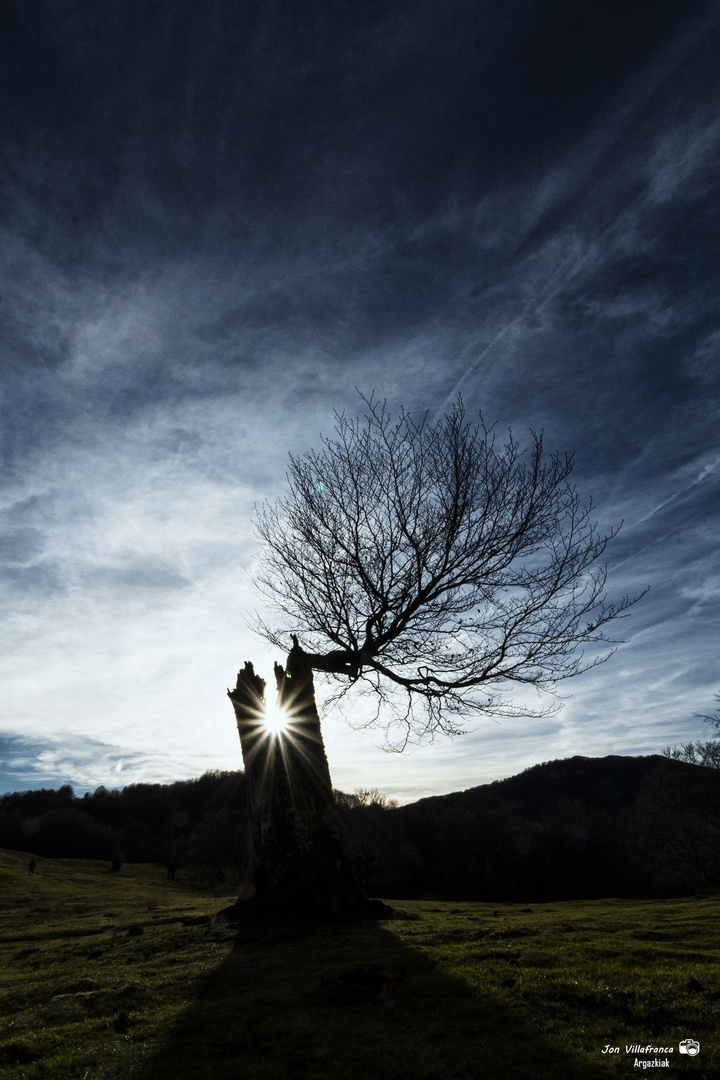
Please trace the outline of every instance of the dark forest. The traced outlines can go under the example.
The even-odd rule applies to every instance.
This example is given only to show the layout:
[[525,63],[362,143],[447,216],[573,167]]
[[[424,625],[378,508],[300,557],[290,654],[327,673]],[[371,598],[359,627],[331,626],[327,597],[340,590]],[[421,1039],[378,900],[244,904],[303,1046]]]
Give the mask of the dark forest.
[[[375,789],[334,794],[354,872],[369,895],[397,898],[530,902],[621,897],[653,898],[717,892],[720,887],[720,774],[718,770],[654,755],[646,757],[571,758],[537,765],[512,778],[399,807]],[[42,858],[83,858],[105,860],[119,872],[123,861],[161,864],[171,878],[177,873],[212,887],[242,888],[246,871],[247,831],[245,779],[243,772],[208,772],[199,778],[168,784],[134,784],[115,791],[103,787],[77,798],[70,786],[5,794],[0,800],[0,846]]]

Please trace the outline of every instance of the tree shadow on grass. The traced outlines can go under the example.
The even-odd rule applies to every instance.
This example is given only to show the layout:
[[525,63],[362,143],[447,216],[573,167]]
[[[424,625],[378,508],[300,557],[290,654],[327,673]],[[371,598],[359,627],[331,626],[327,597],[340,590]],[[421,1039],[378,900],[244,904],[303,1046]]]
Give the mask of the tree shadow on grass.
[[169,1034],[131,1074],[132,1080],[293,1080],[431,1080],[436,1077],[472,1080],[483,1077],[523,1080],[607,1080],[609,1072],[568,1048],[551,1044],[494,997],[474,992],[463,980],[441,972],[421,949],[406,944],[383,923],[350,925],[257,924],[239,927],[234,952],[210,975],[197,982],[193,1001]]

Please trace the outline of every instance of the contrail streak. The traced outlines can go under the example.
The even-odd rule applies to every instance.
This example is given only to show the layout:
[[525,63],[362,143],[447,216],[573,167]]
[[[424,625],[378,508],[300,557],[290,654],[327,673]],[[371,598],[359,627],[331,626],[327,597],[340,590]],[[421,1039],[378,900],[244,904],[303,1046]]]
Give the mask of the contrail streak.
[[627,556],[619,562],[609,566],[607,572],[609,574],[640,554],[649,549],[655,546],[669,537],[684,530],[685,525],[683,524],[657,538],[641,548]]
[[[659,504],[642,517],[628,526],[631,531],[653,516],[670,503],[681,497],[704,480],[715,471],[720,463],[720,455],[714,461],[703,468],[696,478]],[[610,573],[633,558],[671,536],[683,531],[686,527],[685,522],[627,556],[607,569]]]
[[654,515],[670,503],[684,495],[685,493],[705,480],[707,476],[712,474],[720,463],[720,456],[718,456],[712,464],[705,466],[696,478],[659,504],[631,525],[630,528],[637,527]]
[[[653,64],[642,79],[634,83],[631,100],[620,102],[604,126],[583,149],[586,179],[591,172],[587,165],[594,167],[603,156],[609,154],[618,138],[647,104],[655,92],[706,37],[708,32],[720,21],[720,5],[708,17],[695,20],[688,31],[666,51],[662,59]],[[599,246],[614,227],[617,220],[613,220],[598,236],[589,241],[587,249],[568,272],[559,267],[536,302],[527,304],[520,314],[505,325],[483,349],[462,375],[435,414],[433,423],[451,406],[462,386],[475,371],[481,362],[512,329],[517,326],[531,313],[538,314],[565,289],[571,280],[578,277],[588,263],[599,254]],[[580,151],[582,143],[576,149]]]

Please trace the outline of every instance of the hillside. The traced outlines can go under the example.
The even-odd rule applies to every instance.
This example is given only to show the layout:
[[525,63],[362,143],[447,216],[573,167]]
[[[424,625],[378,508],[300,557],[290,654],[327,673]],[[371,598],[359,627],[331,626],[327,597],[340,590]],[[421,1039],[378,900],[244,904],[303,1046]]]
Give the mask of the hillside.
[[367,841],[365,854],[373,866],[367,877],[386,895],[536,902],[613,896],[658,897],[720,890],[720,771],[654,756],[607,758],[575,758],[541,764],[511,778],[392,809],[381,819],[387,837],[384,846]]
[[[393,808],[386,799],[335,794],[354,873],[368,894],[410,898],[426,896],[479,901],[533,902],[600,898],[605,896],[656,897],[720,891],[720,771],[658,757],[609,756],[602,758],[578,757],[540,764],[507,779]],[[135,784],[118,791],[99,790],[78,800],[68,785],[57,791],[40,790],[3,796],[0,802],[0,847],[48,858],[91,858],[138,863],[165,862],[169,878],[177,872],[197,882],[238,887],[246,877],[247,839],[244,775],[236,773],[209,773],[196,780],[166,785]]]
[[539,821],[566,799],[579,799],[593,806],[613,812],[634,802],[642,783],[652,770],[664,764],[679,774],[689,775],[697,767],[665,758],[659,755],[633,756],[608,755],[598,758],[576,756],[535,765],[512,777],[441,796],[431,796],[409,805],[455,808],[476,803],[478,799],[490,796],[498,798],[505,806],[525,819]]

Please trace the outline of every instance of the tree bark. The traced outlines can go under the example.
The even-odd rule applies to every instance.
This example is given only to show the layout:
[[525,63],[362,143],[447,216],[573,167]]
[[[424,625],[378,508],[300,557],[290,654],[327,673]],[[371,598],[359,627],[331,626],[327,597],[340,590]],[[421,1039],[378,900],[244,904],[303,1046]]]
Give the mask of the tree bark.
[[266,683],[256,675],[249,661],[239,673],[235,690],[227,692],[234,706],[245,768],[250,829],[250,900],[238,900],[238,907],[274,915],[324,917],[378,914],[355,880],[345,855],[315,699],[313,673],[308,657],[295,639],[285,667],[275,664],[278,702],[290,715],[288,727],[281,735],[270,735],[264,727]]

